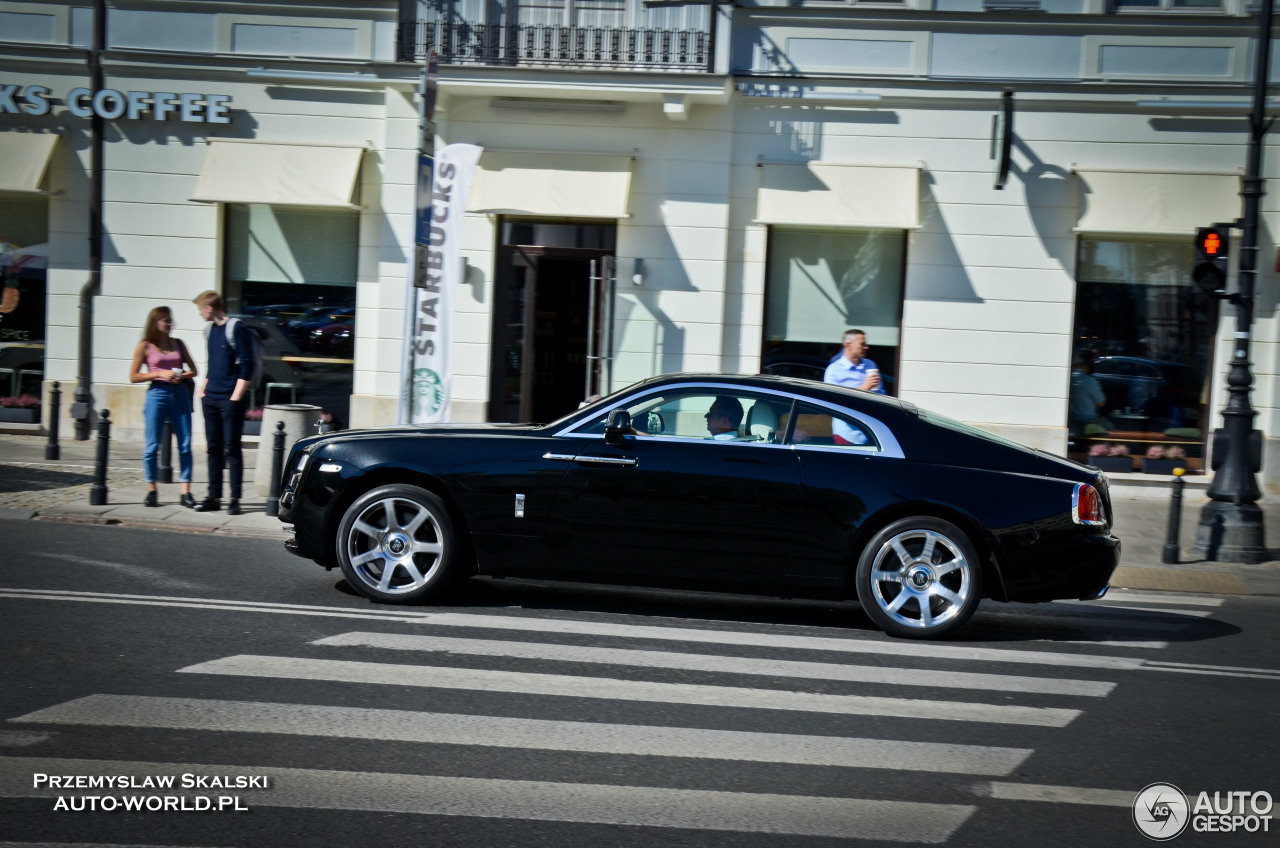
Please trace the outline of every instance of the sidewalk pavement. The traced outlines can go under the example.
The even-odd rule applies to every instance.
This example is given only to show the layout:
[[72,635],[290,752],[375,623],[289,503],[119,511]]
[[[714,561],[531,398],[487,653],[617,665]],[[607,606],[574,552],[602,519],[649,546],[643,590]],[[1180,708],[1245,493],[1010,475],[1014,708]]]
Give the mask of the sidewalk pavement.
[[[178,505],[179,484],[159,484],[160,506],[152,509],[142,505],[147,489],[142,470],[142,442],[110,442],[106,506],[88,504],[96,454],[96,438],[83,442],[62,440],[59,461],[45,460],[46,436],[0,434],[0,518],[70,521],[267,538],[282,542],[287,536],[279,519],[265,515],[265,497],[257,495],[254,472],[258,456],[257,444],[246,441],[244,448],[245,474],[241,516],[229,516],[225,509],[210,513],[198,513]],[[1117,534],[1123,542],[1122,561],[1113,578],[1112,588],[1219,594],[1280,596],[1280,503],[1262,501],[1267,540],[1272,546],[1267,564],[1251,565],[1195,561],[1192,551],[1206,486],[1204,479],[1188,478],[1183,500],[1179,563],[1161,563],[1169,518],[1171,479],[1135,474],[1110,475]],[[198,501],[207,494],[206,454],[195,451],[192,492]],[[176,451],[173,457],[175,481],[178,475]]]

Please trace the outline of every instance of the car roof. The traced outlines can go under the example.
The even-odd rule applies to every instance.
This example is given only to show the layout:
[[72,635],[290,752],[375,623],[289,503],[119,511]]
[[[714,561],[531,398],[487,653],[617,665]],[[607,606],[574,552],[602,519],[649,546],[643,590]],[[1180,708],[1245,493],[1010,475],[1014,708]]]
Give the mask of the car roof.
[[769,388],[793,393],[820,397],[846,406],[850,400],[860,403],[877,404],[914,413],[916,409],[914,405],[889,396],[815,381],[803,378],[774,375],[755,375],[683,372],[656,376],[640,382],[630,388],[637,388],[663,382],[679,383],[710,382],[728,383],[745,387]]

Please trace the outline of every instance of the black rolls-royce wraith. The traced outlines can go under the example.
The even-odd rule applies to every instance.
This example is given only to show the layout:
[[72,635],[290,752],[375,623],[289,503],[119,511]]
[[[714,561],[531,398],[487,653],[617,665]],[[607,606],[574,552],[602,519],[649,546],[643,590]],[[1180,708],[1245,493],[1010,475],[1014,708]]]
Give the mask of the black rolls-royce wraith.
[[1113,535],[1107,478],[1100,471],[1008,441],[895,399],[799,379],[766,376],[676,375],[645,380],[546,425],[425,425],[351,431],[302,439],[291,450],[283,474],[280,519],[295,526],[289,550],[343,572],[351,586],[376,602],[403,603],[436,599],[453,579],[475,573],[837,599],[856,598],[877,626],[898,637],[940,637],[964,625],[982,599],[1030,602],[1101,597],[1118,562],[1121,542]]

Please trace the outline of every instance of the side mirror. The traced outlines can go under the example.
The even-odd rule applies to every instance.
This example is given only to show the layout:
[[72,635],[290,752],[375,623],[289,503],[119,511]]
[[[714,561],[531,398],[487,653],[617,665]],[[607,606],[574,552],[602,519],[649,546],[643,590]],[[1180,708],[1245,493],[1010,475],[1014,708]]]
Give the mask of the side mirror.
[[618,447],[624,444],[625,436],[631,433],[631,421],[628,412],[624,409],[616,409],[609,413],[603,439],[607,445]]

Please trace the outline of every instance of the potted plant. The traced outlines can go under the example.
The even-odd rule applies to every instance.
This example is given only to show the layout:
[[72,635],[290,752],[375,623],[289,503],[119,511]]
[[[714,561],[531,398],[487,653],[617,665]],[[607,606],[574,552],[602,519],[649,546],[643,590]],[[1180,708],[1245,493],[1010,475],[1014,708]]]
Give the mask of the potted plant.
[[1161,474],[1171,474],[1175,468],[1186,466],[1186,454],[1184,449],[1176,446],[1164,447],[1153,445],[1147,451],[1142,460],[1142,469],[1144,473]]
[[263,407],[257,407],[246,410],[243,431],[243,435],[260,435],[262,419],[264,411]]
[[1101,443],[1091,446],[1089,450],[1090,464],[1105,472],[1114,473],[1123,473],[1132,471],[1132,461],[1129,455],[1129,450],[1126,445],[1113,443]]
[[0,398],[0,422],[11,423],[40,423],[40,408],[41,404],[39,398],[31,395],[22,395],[18,397],[6,397]]

